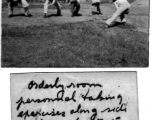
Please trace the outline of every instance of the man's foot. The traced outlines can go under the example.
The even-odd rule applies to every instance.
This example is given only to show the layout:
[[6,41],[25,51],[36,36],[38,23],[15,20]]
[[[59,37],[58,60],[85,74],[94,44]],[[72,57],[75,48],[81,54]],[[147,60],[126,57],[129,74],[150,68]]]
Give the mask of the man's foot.
[[101,12],[98,13],[101,15],[103,15],[103,13]]
[[112,25],[107,25],[106,28],[110,28],[114,26]]
[[95,15],[97,13],[93,11],[92,10],[92,15]]
[[126,24],[126,22],[122,22],[121,25],[125,26]]
[[11,14],[7,16],[10,18],[13,17],[13,14]]
[[71,17],[74,17],[74,14],[72,14]]
[[61,16],[62,10],[61,12],[61,7],[58,11],[57,9],[57,13],[56,16]]
[[47,18],[46,14],[45,16],[44,14],[43,18]]
[[110,28],[114,26],[114,24],[107,24],[105,21],[106,25],[105,28]]
[[32,15],[30,14],[24,16],[28,17],[32,17]]
[[47,16],[48,15],[44,14],[43,18],[47,18]]
[[56,16],[61,16],[61,14],[59,13],[57,13]]
[[76,14],[73,15],[75,16],[82,16],[82,14],[78,13]]

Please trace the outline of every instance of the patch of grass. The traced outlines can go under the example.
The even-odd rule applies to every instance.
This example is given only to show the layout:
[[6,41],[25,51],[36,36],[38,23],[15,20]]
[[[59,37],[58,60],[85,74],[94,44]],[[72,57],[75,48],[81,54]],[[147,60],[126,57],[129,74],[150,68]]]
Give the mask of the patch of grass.
[[130,25],[126,27],[116,27],[108,29],[104,29],[102,22],[88,22],[73,23],[55,24],[51,24],[48,26],[39,26],[17,27],[2,24],[2,67],[147,67],[149,62],[149,51],[148,34],[140,32],[134,31],[134,27]]

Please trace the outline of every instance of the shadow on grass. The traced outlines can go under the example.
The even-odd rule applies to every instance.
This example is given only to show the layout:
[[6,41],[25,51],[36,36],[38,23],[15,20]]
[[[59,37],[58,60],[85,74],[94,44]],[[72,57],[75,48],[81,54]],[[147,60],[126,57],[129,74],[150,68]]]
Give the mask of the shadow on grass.
[[113,22],[115,23],[109,28],[113,27],[117,27],[127,29],[136,29],[136,27],[135,26],[128,23],[123,23],[119,22],[115,21],[117,22]]
[[[20,13],[22,14],[14,14],[9,17],[28,17],[24,15],[26,14]],[[29,17],[32,17],[34,15],[29,14],[28,18]]]
[[22,13],[20,14],[13,14],[12,17],[15,17],[24,16],[26,15]]
[[59,17],[64,15],[52,14],[51,15],[47,15],[47,17]]
[[79,13],[77,14],[76,14],[73,16],[79,17],[83,15]]
[[[51,15],[47,15],[47,18],[52,17],[59,17],[64,15],[52,14]],[[81,14],[77,14],[73,16],[71,17],[79,17],[83,15]]]

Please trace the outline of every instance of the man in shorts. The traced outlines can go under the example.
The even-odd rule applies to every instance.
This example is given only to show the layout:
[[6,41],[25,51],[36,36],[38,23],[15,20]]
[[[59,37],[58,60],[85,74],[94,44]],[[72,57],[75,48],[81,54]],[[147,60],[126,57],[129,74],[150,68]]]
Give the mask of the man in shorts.
[[103,14],[101,13],[100,4],[100,0],[92,0],[92,13],[93,15],[98,14]]
[[120,17],[120,22],[125,25],[126,21],[125,16],[127,14],[129,14],[130,6],[131,6],[127,0],[113,0],[114,3],[116,8],[117,8],[116,12],[114,13],[112,17],[107,20],[106,23],[108,26],[109,27],[113,26],[114,21],[119,17]]
[[50,5],[54,5],[57,9],[57,16],[61,16],[61,7],[60,3],[56,0],[46,0],[44,6],[44,18],[48,17],[47,16],[48,8]]
[[29,14],[29,5],[26,0],[7,0],[8,6],[8,17],[13,17],[13,8],[17,6],[19,2],[21,4],[25,11],[25,16],[27,17],[31,17],[31,14]]

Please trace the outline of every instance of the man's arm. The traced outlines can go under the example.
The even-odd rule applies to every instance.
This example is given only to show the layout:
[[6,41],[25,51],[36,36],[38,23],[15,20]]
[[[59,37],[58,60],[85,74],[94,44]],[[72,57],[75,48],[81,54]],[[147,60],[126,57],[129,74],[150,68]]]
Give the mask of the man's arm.
[[114,4],[117,9],[118,7],[118,6],[115,0]]
[[53,5],[55,2],[55,0],[52,0],[54,1],[50,4],[48,4],[48,6]]

